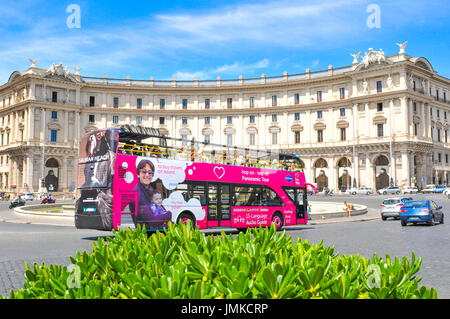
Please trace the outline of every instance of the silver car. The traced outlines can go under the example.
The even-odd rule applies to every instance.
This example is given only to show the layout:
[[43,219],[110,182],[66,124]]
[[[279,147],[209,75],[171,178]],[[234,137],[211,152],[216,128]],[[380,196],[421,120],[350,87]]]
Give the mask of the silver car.
[[422,193],[433,193],[435,188],[436,188],[436,185],[432,184],[428,184],[430,185],[426,185],[422,190]]
[[361,187],[359,188],[351,188],[348,192],[353,195],[359,194],[363,194],[368,195],[373,194],[373,190],[371,188],[367,187]]
[[406,202],[414,199],[410,197],[396,197],[394,198],[388,198],[384,200],[383,201],[381,205],[381,216],[382,220],[386,220],[388,217],[392,217],[399,220],[399,216],[400,210],[405,203]]
[[400,194],[401,192],[401,191],[400,187],[394,186],[389,186],[389,187],[377,190],[377,193],[381,195],[382,193],[383,195],[390,194]]
[[414,194],[418,193],[418,188],[414,186],[408,186],[404,188],[403,191],[404,194]]

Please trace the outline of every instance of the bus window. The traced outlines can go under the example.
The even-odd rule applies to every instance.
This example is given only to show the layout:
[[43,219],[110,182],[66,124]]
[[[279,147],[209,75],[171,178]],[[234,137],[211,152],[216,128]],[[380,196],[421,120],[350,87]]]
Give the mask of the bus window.
[[183,183],[178,184],[175,190],[182,193],[184,199],[187,203],[191,198],[196,198],[200,202],[202,206],[206,206],[205,183],[200,183],[185,182]]
[[249,197],[248,195],[248,200],[245,206],[261,206],[261,200],[262,188],[260,187],[249,187],[248,189]]
[[249,196],[248,187],[236,186],[234,188],[234,201],[233,205],[236,206],[246,206],[247,203],[249,199]]
[[264,206],[283,206],[283,204],[281,198],[277,195],[275,191],[274,192],[271,188],[265,187],[263,189],[261,201],[261,205]]
[[191,198],[195,198],[199,200],[202,206],[206,206],[205,186],[205,183],[189,183],[188,186],[188,195],[189,199]]
[[304,205],[305,191],[306,190],[299,188],[301,189],[297,189],[297,201],[299,204],[300,205]]
[[295,189],[291,188],[285,188],[285,191],[289,198],[292,202],[295,202]]

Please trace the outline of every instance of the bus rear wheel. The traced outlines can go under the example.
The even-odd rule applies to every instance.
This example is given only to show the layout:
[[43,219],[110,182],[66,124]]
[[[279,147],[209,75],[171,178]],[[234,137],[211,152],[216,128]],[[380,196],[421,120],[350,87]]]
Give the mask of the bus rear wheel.
[[183,212],[178,216],[177,223],[181,222],[180,221],[184,224],[188,223],[189,219],[190,220],[192,225],[195,230],[196,226],[196,222],[195,218],[192,214],[185,212]]
[[275,224],[277,231],[281,230],[283,227],[283,218],[281,214],[277,212],[278,213],[273,214],[271,222]]

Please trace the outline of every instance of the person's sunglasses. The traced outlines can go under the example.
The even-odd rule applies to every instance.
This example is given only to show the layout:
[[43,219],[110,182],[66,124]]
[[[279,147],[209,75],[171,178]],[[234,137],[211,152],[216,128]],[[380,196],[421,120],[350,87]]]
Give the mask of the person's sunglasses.
[[150,175],[153,175],[153,171],[152,170],[140,169],[139,172],[142,173]]

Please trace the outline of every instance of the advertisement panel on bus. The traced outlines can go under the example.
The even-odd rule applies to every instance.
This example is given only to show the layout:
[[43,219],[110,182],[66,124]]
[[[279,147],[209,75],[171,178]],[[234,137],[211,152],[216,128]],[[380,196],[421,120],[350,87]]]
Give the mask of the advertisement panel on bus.
[[118,133],[116,130],[100,129],[84,135],[80,145],[77,172],[77,185],[75,207],[75,223],[77,228],[89,228],[103,230],[111,230],[113,226],[112,214],[113,200],[112,186],[114,179],[114,168],[118,139]]

